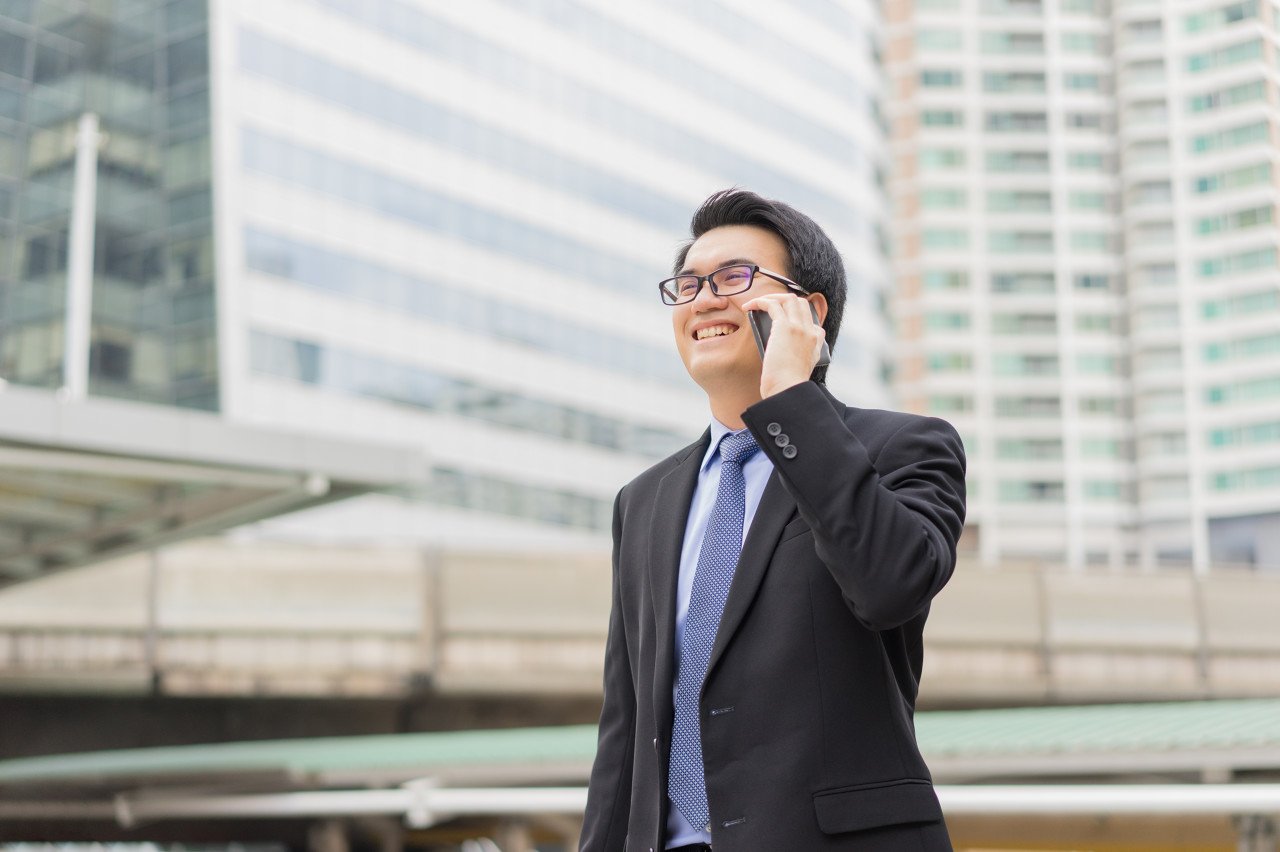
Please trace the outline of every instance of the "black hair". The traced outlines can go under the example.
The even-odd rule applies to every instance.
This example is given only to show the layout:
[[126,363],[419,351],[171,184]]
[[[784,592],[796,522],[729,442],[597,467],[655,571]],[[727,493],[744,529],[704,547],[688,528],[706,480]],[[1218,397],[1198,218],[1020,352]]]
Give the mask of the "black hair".
[[[780,271],[811,292],[824,294],[829,308],[823,324],[828,345],[833,352],[841,322],[847,294],[847,282],[842,258],[832,241],[814,220],[783,202],[765,198],[751,191],[739,188],[730,188],[716,193],[707,198],[693,215],[690,224],[690,238],[677,252],[673,269],[676,273],[682,269],[693,242],[709,231],[724,226],[756,226],[776,234],[786,246],[788,269]],[[811,377],[814,382],[825,383],[827,367],[815,367]]]

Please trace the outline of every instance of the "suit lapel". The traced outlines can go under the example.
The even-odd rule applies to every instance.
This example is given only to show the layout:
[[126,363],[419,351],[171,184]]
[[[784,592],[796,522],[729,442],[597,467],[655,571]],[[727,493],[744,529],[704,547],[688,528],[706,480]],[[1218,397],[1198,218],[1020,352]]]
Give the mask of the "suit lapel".
[[656,631],[655,639],[656,659],[653,689],[654,711],[660,730],[670,730],[674,712],[672,697],[674,662],[674,632],[678,573],[685,530],[702,460],[710,440],[709,428],[698,442],[686,449],[685,454],[660,482],[657,489],[650,532],[650,584]]
[[795,513],[797,506],[775,469],[770,475],[745,540],[730,588],[708,664],[707,680],[749,609],[758,591],[773,555],[783,528]]

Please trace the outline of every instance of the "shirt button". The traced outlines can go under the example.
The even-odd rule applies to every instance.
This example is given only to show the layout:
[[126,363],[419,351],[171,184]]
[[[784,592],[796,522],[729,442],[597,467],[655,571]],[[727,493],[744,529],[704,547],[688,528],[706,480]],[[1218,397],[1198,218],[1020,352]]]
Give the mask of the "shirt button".
[[766,431],[771,436],[777,436],[782,432],[782,428],[779,423],[775,422],[767,424]]
[[779,447],[787,447],[790,443],[789,436],[784,433],[775,437],[775,444]]
[[797,453],[797,449],[795,445],[789,444],[782,448],[782,453],[786,459],[792,459],[796,457]]
[[652,743],[655,750],[655,752],[658,748],[658,740],[655,736]]

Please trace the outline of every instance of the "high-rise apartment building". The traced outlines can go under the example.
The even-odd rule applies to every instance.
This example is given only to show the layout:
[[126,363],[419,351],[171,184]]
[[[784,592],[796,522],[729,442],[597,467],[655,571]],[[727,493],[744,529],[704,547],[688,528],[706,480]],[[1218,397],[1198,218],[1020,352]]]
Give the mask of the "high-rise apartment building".
[[970,453],[970,545],[989,562],[1017,556],[1082,565],[1134,561],[1149,565],[1237,563],[1280,568],[1280,230],[1276,225],[1280,14],[1272,0],[919,0],[886,4],[886,47],[893,135],[896,260],[902,348],[899,388],[906,407],[949,417],[959,425]]
[[[699,434],[708,416],[701,394],[684,375],[657,290],[697,203],[715,190],[737,184],[792,203],[824,224],[846,255],[852,291],[830,384],[852,404],[887,404],[889,274],[884,252],[883,156],[874,37],[878,23],[871,0],[810,0],[797,4],[609,3],[602,0],[476,0],[462,4],[387,0],[106,0],[18,0],[0,6],[0,379],[54,389],[62,382],[65,294],[79,197],[95,206],[89,392],[219,411],[229,421],[422,447],[431,458],[432,481],[421,493],[377,495],[274,524],[281,535],[484,540],[598,541],[608,530],[613,492],[638,470]],[[75,182],[78,129],[85,114],[97,115],[100,131],[89,196]]]

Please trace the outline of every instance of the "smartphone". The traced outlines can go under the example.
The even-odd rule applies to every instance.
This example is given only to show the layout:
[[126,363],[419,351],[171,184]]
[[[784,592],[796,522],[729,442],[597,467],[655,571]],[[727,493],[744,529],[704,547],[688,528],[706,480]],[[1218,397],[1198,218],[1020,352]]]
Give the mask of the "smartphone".
[[[763,359],[772,324],[772,320],[767,311],[761,310],[752,310],[747,312],[758,349],[762,359]],[[826,366],[830,364],[830,352],[828,344],[824,339],[816,367]],[[811,301],[806,300],[810,307],[814,323],[821,325],[816,307]]]

